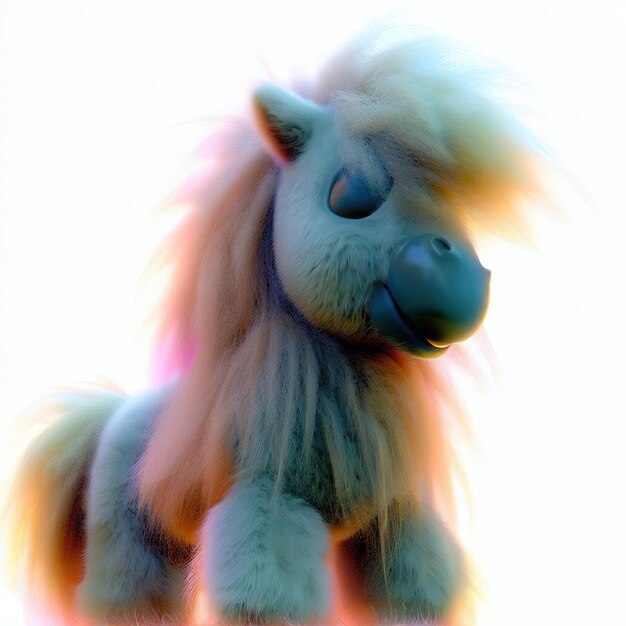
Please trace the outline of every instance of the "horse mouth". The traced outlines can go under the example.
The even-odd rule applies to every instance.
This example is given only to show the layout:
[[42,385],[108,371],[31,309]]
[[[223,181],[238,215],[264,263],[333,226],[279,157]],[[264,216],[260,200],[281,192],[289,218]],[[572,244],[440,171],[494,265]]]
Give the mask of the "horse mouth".
[[377,331],[390,342],[405,350],[423,358],[434,358],[444,354],[450,345],[436,343],[424,336],[399,307],[389,289],[385,283],[379,282],[374,285],[370,308],[370,317]]

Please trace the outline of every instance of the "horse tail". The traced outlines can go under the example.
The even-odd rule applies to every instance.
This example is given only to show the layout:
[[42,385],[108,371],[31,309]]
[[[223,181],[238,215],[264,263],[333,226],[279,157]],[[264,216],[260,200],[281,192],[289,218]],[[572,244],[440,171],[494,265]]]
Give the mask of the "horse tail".
[[55,394],[37,405],[27,417],[26,427],[37,432],[23,452],[3,506],[2,519],[8,541],[9,573],[17,584],[24,587],[35,603],[54,613],[68,615],[72,606],[74,589],[83,576],[84,532],[85,515],[83,497],[90,466],[96,451],[100,434],[109,417],[126,398],[122,394],[108,390],[96,388]]

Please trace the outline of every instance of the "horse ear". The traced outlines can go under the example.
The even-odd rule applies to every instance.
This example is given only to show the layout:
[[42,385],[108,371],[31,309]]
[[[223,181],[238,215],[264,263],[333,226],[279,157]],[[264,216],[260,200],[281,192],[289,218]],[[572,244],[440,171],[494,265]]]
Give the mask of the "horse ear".
[[265,84],[257,88],[253,95],[253,108],[258,128],[270,152],[281,162],[293,161],[304,151],[313,131],[316,120],[321,116],[322,108],[310,101],[306,100],[291,92],[271,84]]

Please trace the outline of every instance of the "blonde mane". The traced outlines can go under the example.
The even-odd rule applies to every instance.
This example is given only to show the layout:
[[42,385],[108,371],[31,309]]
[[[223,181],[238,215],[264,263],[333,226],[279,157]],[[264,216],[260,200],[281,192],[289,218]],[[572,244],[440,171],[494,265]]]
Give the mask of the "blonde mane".
[[[347,345],[313,328],[290,306],[273,275],[270,230],[271,211],[278,173],[247,116],[230,122],[202,146],[200,172],[173,196],[173,204],[186,206],[186,217],[167,243],[165,259],[170,270],[170,288],[162,310],[160,336],[165,360],[178,379],[169,407],[158,417],[138,467],[140,498],[161,525],[181,540],[192,541],[207,509],[224,494],[233,477],[233,430],[237,432],[238,471],[254,473],[270,466],[282,480],[298,414],[302,418],[304,451],[316,428],[321,428],[329,448],[338,494],[349,473],[348,460],[336,442],[340,436],[338,418],[319,423],[320,385],[332,374],[345,402],[372,417],[353,423],[378,495],[377,512],[384,511],[391,493],[416,493],[449,506],[459,469],[454,449],[454,431],[463,416],[450,414],[455,399],[444,365],[420,360],[391,349],[374,352]],[[406,169],[428,177],[429,191],[424,191],[424,211],[445,202],[451,218],[473,233],[478,229],[519,231],[522,227],[514,207],[520,190],[528,187],[527,151],[513,123],[486,102],[475,78],[453,68],[433,42],[419,40],[386,45],[369,33],[334,58],[316,85],[299,89],[304,96],[337,109],[337,131],[346,161],[357,160],[366,170],[368,155],[350,151],[352,133],[377,137],[377,149]],[[263,449],[261,431],[277,444],[273,450]],[[352,501],[340,503],[354,514]],[[477,141],[485,149],[477,151],[471,141]]]

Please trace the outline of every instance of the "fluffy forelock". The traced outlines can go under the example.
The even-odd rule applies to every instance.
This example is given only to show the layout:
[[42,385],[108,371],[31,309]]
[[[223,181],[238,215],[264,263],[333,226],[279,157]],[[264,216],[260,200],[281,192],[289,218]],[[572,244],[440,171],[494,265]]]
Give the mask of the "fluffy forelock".
[[374,184],[384,184],[384,175],[375,158],[376,153],[394,170],[428,190],[436,201],[473,232],[487,232],[506,237],[518,237],[528,229],[523,199],[537,194],[538,149],[534,140],[499,100],[499,74],[478,64],[450,43],[431,36],[400,36],[392,29],[373,29],[358,37],[331,59],[307,95],[319,103],[335,108],[335,125],[344,164],[359,166]]

